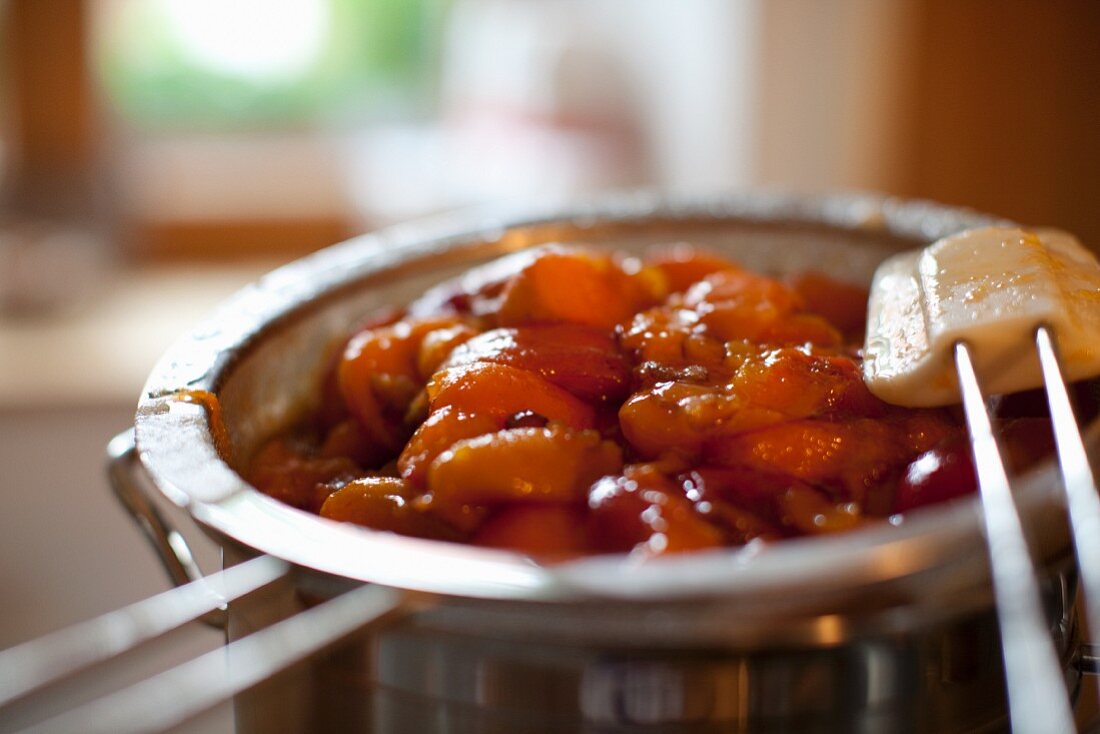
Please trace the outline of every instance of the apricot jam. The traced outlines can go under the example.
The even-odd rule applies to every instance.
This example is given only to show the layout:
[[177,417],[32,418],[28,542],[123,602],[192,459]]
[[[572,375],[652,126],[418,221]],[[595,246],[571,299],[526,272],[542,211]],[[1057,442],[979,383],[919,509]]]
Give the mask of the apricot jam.
[[867,293],[814,272],[781,279],[753,273],[710,251],[684,246],[659,249],[640,259],[573,246],[550,246],[509,256],[428,291],[407,307],[352,334],[332,364],[320,409],[298,428],[267,443],[253,459],[247,477],[257,488],[282,501],[328,518],[406,535],[512,549],[549,559],[610,552],[656,555],[851,530],[923,504],[975,491],[964,428],[950,410],[903,409],[886,404],[866,391],[858,364]]

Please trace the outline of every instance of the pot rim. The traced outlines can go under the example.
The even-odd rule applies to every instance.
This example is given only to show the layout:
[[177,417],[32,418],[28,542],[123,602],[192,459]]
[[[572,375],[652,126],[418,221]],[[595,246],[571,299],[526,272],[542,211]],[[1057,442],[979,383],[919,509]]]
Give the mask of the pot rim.
[[[284,505],[252,488],[218,456],[205,410],[174,398],[178,390],[217,390],[237,359],[280,322],[316,302],[415,262],[490,245],[501,252],[531,245],[531,229],[561,225],[580,232],[606,226],[738,222],[780,227],[812,227],[859,236],[905,240],[916,246],[966,228],[1007,222],[965,209],[868,194],[850,194],[809,197],[772,193],[750,193],[712,198],[675,199],[644,193],[614,196],[560,213],[502,214],[498,211],[472,211],[395,226],[339,244],[275,270],[231,297],[210,318],[177,340],[155,366],[142,392],[134,423],[140,461],[158,489],[217,537],[328,575],[422,592],[470,598],[553,601],[617,599],[664,601],[713,595],[754,601],[860,588],[955,567],[987,570],[977,500],[972,497],[912,514],[896,525],[888,523],[835,536],[800,539],[645,560],[622,555],[592,557],[542,566],[518,553],[407,537],[334,522]],[[1025,512],[1057,504],[1055,467],[1048,462],[1020,478],[1018,494]]]

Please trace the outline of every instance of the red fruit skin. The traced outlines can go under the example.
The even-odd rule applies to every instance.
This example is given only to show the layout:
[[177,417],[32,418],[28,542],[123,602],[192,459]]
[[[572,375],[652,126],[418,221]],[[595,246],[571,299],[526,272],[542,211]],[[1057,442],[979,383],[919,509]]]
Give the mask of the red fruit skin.
[[977,491],[977,477],[969,444],[964,441],[953,441],[927,451],[910,463],[898,484],[894,505],[894,512],[901,512],[971,494]]
[[697,550],[721,546],[725,541],[721,530],[697,512],[697,508],[676,483],[645,465],[636,465],[623,476],[605,476],[592,484],[588,495],[590,540],[592,547],[607,552],[626,552],[642,548],[650,555]]

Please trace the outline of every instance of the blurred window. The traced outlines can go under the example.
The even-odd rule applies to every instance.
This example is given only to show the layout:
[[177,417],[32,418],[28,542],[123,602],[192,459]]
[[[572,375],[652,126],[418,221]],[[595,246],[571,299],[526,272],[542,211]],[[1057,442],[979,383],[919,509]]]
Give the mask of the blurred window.
[[100,0],[98,66],[109,101],[124,121],[143,131],[184,130],[245,130],[261,126],[286,126],[420,116],[430,111],[436,75],[439,30],[444,0],[238,0]]
[[422,121],[435,115],[441,29],[448,0],[115,0],[93,0],[95,27],[92,44],[94,70],[114,132],[112,146],[120,203],[139,256],[225,257],[246,254],[290,256],[337,241],[371,223],[356,221],[347,197],[341,137],[371,125]]

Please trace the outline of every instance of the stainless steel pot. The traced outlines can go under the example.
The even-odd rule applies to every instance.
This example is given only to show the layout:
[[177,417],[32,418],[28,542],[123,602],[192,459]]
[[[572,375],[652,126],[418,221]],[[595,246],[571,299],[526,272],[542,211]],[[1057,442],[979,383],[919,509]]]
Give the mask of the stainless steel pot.
[[[513,553],[407,538],[338,524],[284,506],[249,487],[237,472],[260,443],[315,405],[327,356],[366,311],[388,304],[400,304],[433,283],[503,253],[546,242],[582,242],[625,251],[682,239],[720,249],[752,268],[778,272],[813,268],[847,280],[866,281],[884,256],[992,219],[966,211],[865,195],[809,199],[749,194],[709,201],[675,202],[634,195],[560,215],[450,218],[401,227],[349,241],[275,271],[225,304],[211,319],[177,342],[149,376],[135,423],[140,468],[160,492],[182,507],[224,548],[227,564],[266,553],[294,564],[292,580],[228,607],[231,641],[364,583],[400,590],[401,610],[298,668],[238,698],[237,713],[241,731],[514,732],[986,732],[1005,727],[1005,709],[999,641],[977,505],[970,499],[915,513],[902,522],[837,536],[638,562],[612,555],[543,567]],[[1071,690],[1078,686],[1074,572],[1054,467],[1048,463],[1018,478],[1018,495],[1043,566],[1046,607]],[[182,388],[216,392],[232,444],[227,458],[217,455],[205,410],[175,397]],[[175,565],[171,542],[159,547]]]

